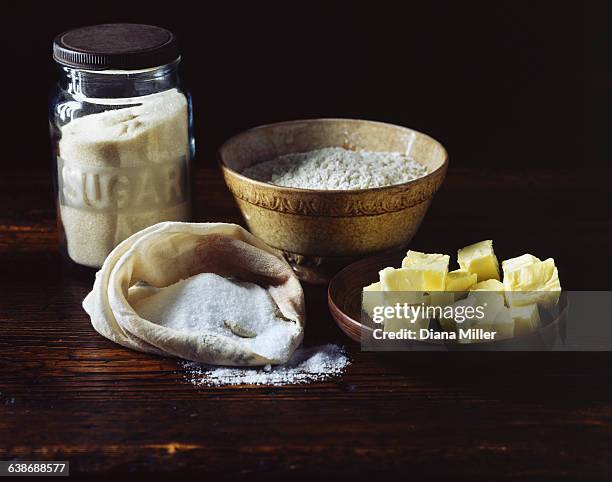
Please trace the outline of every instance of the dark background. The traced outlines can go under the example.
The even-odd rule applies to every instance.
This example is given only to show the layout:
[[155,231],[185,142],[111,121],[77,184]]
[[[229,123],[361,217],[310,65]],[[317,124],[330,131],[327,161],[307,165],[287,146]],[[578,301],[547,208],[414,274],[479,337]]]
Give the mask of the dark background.
[[29,2],[14,2],[3,7],[2,22],[4,37],[3,107],[10,120],[3,149],[3,165],[51,166],[47,127],[47,95],[57,75],[50,51],[54,34],[81,25],[117,21],[149,23],[166,27],[178,34],[183,55],[182,76],[194,99],[199,164],[213,162],[216,149],[227,137],[258,124],[301,118],[326,117],[350,117],[380,120],[412,127],[434,136],[448,148],[453,166],[600,166],[607,163],[606,127],[608,104],[594,101],[596,91],[607,93],[612,77],[591,44],[596,45],[603,59],[610,43],[607,17],[590,11],[588,4],[557,2],[344,2],[167,2],[157,8],[152,2],[117,2],[33,5]]
[[[354,362],[343,379],[311,386],[207,389],[186,384],[174,360],[125,350],[95,334],[80,304],[93,282],[67,274],[58,252],[47,126],[47,94],[56,76],[50,52],[54,34],[84,24],[114,21],[136,21],[163,25],[179,33],[183,49],[183,73],[195,98],[199,163],[213,163],[215,149],[230,135],[260,123],[314,116],[351,116],[395,122],[428,132],[448,146],[452,166],[494,166],[450,171],[410,248],[445,253],[482,239],[493,239],[500,260],[528,252],[556,260],[564,290],[611,290],[612,234],[609,155],[612,100],[612,16],[583,2],[381,2],[223,2],[165,2],[159,9],[151,2],[50,2],[45,6],[23,0],[18,4],[2,3],[2,166],[18,168],[0,170],[0,460],[70,460],[72,472],[87,472],[107,481],[127,472],[143,481],[143,472],[170,479],[170,470],[191,471],[191,480],[219,480],[237,476],[250,480],[392,480],[439,480],[500,481],[611,480],[612,365],[610,353],[438,353],[382,354],[361,352],[344,337],[329,316],[325,288],[307,287],[307,344],[337,342],[348,347]],[[220,176],[200,168],[195,191],[199,221],[240,221],[239,214]],[[571,305],[571,320],[585,315]]]

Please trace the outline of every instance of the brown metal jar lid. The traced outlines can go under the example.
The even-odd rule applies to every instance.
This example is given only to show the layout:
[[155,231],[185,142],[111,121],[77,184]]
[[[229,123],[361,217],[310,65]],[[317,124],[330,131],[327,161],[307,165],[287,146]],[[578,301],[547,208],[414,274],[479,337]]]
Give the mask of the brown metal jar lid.
[[179,58],[178,43],[173,33],[163,28],[149,25],[124,23],[114,23],[89,26],[78,28],[64,32],[56,37],[53,44],[53,56],[56,62],[69,67],[91,70],[141,70],[171,63]]

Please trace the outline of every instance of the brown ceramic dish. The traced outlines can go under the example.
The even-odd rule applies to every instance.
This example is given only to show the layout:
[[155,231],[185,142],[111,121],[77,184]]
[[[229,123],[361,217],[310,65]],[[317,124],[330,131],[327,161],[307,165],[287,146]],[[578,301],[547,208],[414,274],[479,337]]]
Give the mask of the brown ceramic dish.
[[[335,275],[328,286],[328,303],[331,314],[342,331],[354,341],[361,342],[362,335],[370,336],[373,328],[373,323],[361,323],[361,300],[362,288],[378,280],[378,272],[382,269],[389,266],[400,266],[405,253],[402,249],[360,260],[348,266]],[[564,337],[568,308],[568,303],[566,297],[562,295],[559,304],[559,314],[554,318],[543,322],[542,328],[535,332],[510,339],[470,344],[460,344],[417,341],[405,342],[414,345],[436,345],[442,349],[465,350],[518,350],[541,349],[552,345],[555,340]]]
[[[326,282],[334,271],[356,259],[398,247],[407,246],[419,227],[433,197],[443,181],[447,170],[448,156],[443,146],[429,136],[407,128],[373,121],[342,119],[314,119],[271,124],[248,130],[228,140],[220,149],[218,155],[224,178],[238,205],[251,232],[272,246],[283,251],[302,279],[311,282]],[[392,151],[406,154],[428,167],[429,174],[408,183],[372,189],[343,191],[339,190],[315,190],[281,187],[251,179],[240,174],[246,167],[288,153],[303,152],[324,147],[341,147],[353,150]]]

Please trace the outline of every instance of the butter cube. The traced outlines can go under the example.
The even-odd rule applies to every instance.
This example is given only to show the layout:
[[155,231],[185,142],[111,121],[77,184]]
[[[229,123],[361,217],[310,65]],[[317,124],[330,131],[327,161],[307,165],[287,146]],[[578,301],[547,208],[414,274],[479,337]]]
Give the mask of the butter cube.
[[469,291],[468,299],[472,299],[475,300],[477,306],[481,306],[484,313],[483,323],[492,323],[498,314],[505,306],[505,302],[502,283],[496,280],[488,280],[474,285],[473,289]]
[[380,281],[371,284],[363,288],[362,297],[362,306],[363,310],[371,317],[373,316],[374,306],[381,306],[384,304],[384,300]]
[[454,314],[459,312],[458,308],[465,310],[465,308],[470,307],[473,311],[475,304],[475,300],[471,299],[462,299],[452,304],[452,310],[446,310],[442,312],[442,316],[438,320],[441,327],[444,331],[456,332],[458,327],[467,328],[470,323],[466,316],[466,318],[459,318],[459,315],[455,320]]
[[499,264],[493,250],[492,240],[488,240],[470,245],[458,251],[458,262],[461,268],[477,275],[477,281],[479,282],[491,279],[500,280]]
[[446,280],[446,285],[445,289],[450,292],[454,292],[458,295],[469,290],[477,281],[477,275],[466,270],[462,269],[457,269],[448,273]]
[[530,265],[541,261],[540,259],[530,254],[525,254],[518,257],[509,259],[502,262],[502,268],[504,275],[504,279],[510,273],[521,269],[522,267]]
[[[471,319],[464,321],[462,328],[467,329],[481,329],[492,335],[495,331],[492,341],[513,337],[514,323],[507,308],[503,304],[503,295],[496,293],[486,293],[482,292],[478,296],[485,294],[493,297],[486,302],[486,306],[483,306],[483,302],[476,296],[468,296],[467,300],[471,300],[471,305],[474,309],[481,308],[484,312],[484,317],[475,316]],[[478,340],[461,339],[460,343],[477,343],[487,341],[486,339]],[[497,301],[490,304],[492,300]]]
[[380,285],[383,292],[386,305],[390,306],[399,303],[404,303],[413,304],[420,303],[425,301],[425,293],[423,289],[423,273],[402,268],[397,269],[388,267],[379,272],[380,280]]
[[434,291],[444,291],[445,289],[450,257],[448,255],[436,254],[427,254],[415,251],[408,251],[407,255],[402,262],[402,269],[411,270],[422,274],[422,290],[427,292]]
[[499,292],[503,293],[505,289],[504,284],[498,280],[490,279],[485,281],[477,283],[471,287],[470,292],[478,291]]
[[402,263],[402,267],[406,267],[413,264],[423,264],[442,263],[448,265],[450,258],[448,255],[438,254],[428,254],[416,251],[409,250],[407,254]]
[[[427,293],[425,297],[426,299],[425,303],[429,306],[439,307],[441,308],[440,313],[443,317],[445,308],[453,305],[455,301],[453,292],[430,292],[432,293]],[[433,317],[437,317],[443,330],[448,331],[454,331],[454,320],[442,320],[437,314]]]
[[429,301],[426,293],[422,291],[383,291],[384,301],[385,306],[395,306],[398,304],[402,305],[406,304],[411,305],[416,305],[420,304],[427,305]]
[[540,328],[541,324],[538,307],[535,303],[530,305],[520,306],[512,306],[509,311],[512,318],[515,324],[515,335],[521,335],[530,333]]
[[380,284],[383,291],[423,291],[423,272],[403,268],[397,268],[387,267],[379,272],[380,280]]
[[[480,303],[475,297],[470,297],[455,302],[455,321],[457,330],[483,329],[486,332],[490,332],[492,328],[492,319],[488,316],[482,317],[478,312],[478,310]],[[481,341],[464,337],[458,337],[458,343],[463,344],[477,343]],[[469,314],[466,310],[460,319],[460,314],[456,311],[460,307],[472,308]]]
[[495,317],[492,321],[491,326],[491,330],[496,331],[495,340],[511,338],[515,335],[516,327],[515,321],[512,316],[510,309],[504,306],[498,312]]
[[488,330],[490,325],[491,319],[487,320],[486,316],[483,318],[479,316],[477,311],[478,299],[468,297],[468,298],[457,301],[450,306],[453,310],[447,309],[442,312],[442,316],[438,319],[443,330],[448,331],[456,331],[458,327],[464,329],[477,328]]
[[523,306],[535,303],[541,306],[549,308],[558,303],[561,290],[558,271],[552,258],[541,261],[532,255],[523,255],[523,256],[504,261],[502,265],[504,272],[504,285],[507,301],[510,306]]

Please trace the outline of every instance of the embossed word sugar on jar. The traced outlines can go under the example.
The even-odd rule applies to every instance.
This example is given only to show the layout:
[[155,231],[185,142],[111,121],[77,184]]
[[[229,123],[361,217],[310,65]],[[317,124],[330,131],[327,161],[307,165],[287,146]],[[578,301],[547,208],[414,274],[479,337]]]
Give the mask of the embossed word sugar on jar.
[[189,95],[181,89],[178,76],[179,53],[174,35],[167,30],[154,26],[131,24],[106,24],[72,30],[59,35],[54,42],[54,58],[60,67],[60,78],[50,104],[50,125],[57,170],[56,183],[59,224],[63,248],[72,261],[84,266],[100,267],[111,250],[119,243],[137,231],[162,221],[186,221],[190,219],[191,205],[189,174],[194,145],[191,129],[191,105]]

